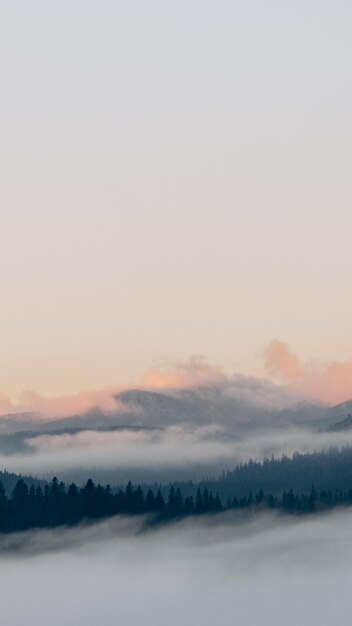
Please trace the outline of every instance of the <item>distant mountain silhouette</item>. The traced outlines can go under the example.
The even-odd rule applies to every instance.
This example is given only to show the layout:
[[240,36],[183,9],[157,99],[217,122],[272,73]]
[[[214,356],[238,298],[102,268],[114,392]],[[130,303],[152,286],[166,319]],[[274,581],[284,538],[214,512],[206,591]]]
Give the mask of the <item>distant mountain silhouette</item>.
[[338,432],[350,430],[352,427],[352,415],[348,413],[348,416],[344,419],[340,421],[336,422],[330,426],[329,425],[328,431],[331,432]]
[[[252,381],[253,394],[249,383],[243,390],[239,387],[214,386],[185,389],[156,391],[147,389],[131,389],[115,395],[116,410],[106,412],[97,407],[80,414],[72,415],[64,418],[49,420],[33,413],[22,413],[0,417],[0,436],[23,432],[49,433],[91,429],[96,430],[101,429],[125,427],[130,428],[163,428],[179,424],[187,424],[194,428],[214,424],[222,426],[230,436],[241,436],[255,429],[286,427],[291,425],[312,427],[316,429],[326,429],[338,422],[345,420],[352,411],[352,400],[327,408],[317,403],[290,400],[287,407],[281,407],[285,402],[285,396],[280,398],[280,389],[268,383],[261,382],[256,389]],[[278,394],[277,406],[273,403],[274,393]],[[270,398],[266,403],[266,394]]]

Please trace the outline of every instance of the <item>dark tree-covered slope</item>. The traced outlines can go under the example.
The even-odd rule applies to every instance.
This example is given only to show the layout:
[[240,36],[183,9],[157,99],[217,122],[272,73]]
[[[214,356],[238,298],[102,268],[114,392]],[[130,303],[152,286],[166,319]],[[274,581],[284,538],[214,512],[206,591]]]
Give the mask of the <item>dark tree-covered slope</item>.
[[[222,473],[217,479],[204,479],[197,483],[190,481],[173,483],[175,488],[179,487],[186,496],[194,495],[198,487],[202,489],[206,488],[216,493],[225,501],[234,494],[240,497],[248,495],[249,491],[256,492],[261,488],[267,493],[280,494],[286,489],[291,489],[299,493],[307,493],[313,483],[318,490],[349,490],[352,486],[352,447],[347,447],[341,450],[331,449],[326,452],[320,452],[303,454],[295,453],[292,458],[285,456],[278,458],[267,458],[260,462],[251,460],[247,463],[239,465],[233,470]],[[162,488],[162,494],[167,493],[169,485]]]

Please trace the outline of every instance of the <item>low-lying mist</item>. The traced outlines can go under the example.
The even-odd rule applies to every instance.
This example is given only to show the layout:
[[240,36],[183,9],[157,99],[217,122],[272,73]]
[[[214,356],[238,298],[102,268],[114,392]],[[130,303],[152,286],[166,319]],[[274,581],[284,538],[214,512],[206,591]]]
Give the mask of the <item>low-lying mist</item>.
[[0,599],[3,624],[35,626],[40,622],[50,626],[103,625],[146,626],[212,625],[227,626],[295,626],[302,623],[311,626],[349,626],[351,611],[352,511],[342,511],[329,515],[300,519],[262,515],[254,519],[223,515],[187,521],[143,532],[143,521],[137,518],[114,519],[103,523],[72,530],[40,531],[0,538],[1,561],[0,566]]
[[296,452],[302,453],[326,450],[332,447],[340,449],[346,446],[352,446],[352,430],[339,432],[316,432],[307,428],[267,429],[261,432],[251,433],[239,439],[227,434],[225,430],[215,427],[207,427],[190,430],[188,426],[176,426],[165,429],[132,431],[127,429],[114,432],[84,431],[73,434],[41,435],[26,439],[27,452],[8,455],[0,454],[0,465],[10,471],[41,476],[51,477],[56,474],[70,480],[70,472],[80,471],[96,479],[99,469],[116,471],[116,480],[122,479],[167,481],[180,478],[182,471],[186,478],[199,478],[206,475],[215,475],[224,469],[229,469],[250,459],[261,460],[265,457],[286,455],[291,456]]

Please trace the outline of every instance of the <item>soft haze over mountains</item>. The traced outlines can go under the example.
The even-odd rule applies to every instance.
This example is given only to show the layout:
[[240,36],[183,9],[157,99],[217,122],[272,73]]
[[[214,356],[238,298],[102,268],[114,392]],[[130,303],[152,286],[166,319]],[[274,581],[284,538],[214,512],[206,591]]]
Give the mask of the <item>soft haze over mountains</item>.
[[76,414],[56,418],[34,413],[4,415],[0,419],[0,463],[11,470],[43,476],[55,474],[80,481],[88,472],[95,478],[104,476],[105,480],[114,483],[132,478],[136,480],[158,480],[183,479],[213,475],[251,458],[261,459],[266,456],[327,449],[333,445],[339,448],[352,442],[351,434],[344,426],[335,428],[335,424],[344,422],[352,411],[352,401],[329,407],[303,398],[286,386],[277,385],[267,380],[237,375],[231,378],[219,375],[211,377],[208,371],[208,378],[191,386],[176,388],[133,388],[120,391],[104,398],[105,409],[98,405]]
[[234,626],[352,626],[352,379],[351,290],[352,0],[174,0],[0,0],[0,595],[1,621],[6,626]]

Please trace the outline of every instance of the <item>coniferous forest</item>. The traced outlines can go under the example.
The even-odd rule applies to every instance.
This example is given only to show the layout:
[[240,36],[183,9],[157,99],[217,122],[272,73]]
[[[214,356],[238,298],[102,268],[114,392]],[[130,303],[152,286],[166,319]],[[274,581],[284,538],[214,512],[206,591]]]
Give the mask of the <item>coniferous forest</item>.
[[224,473],[216,479],[203,480],[197,484],[193,482],[147,485],[134,485],[130,482],[125,486],[112,487],[108,485],[95,484],[90,477],[83,486],[72,483],[68,485],[54,477],[51,482],[0,471],[0,532],[9,532],[34,528],[51,528],[63,525],[72,526],[117,515],[146,515],[147,523],[162,523],[179,518],[211,514],[232,510],[246,511],[255,514],[268,510],[298,515],[322,512],[338,506],[352,506],[351,447],[339,451],[331,448],[328,452],[308,454],[296,454],[291,458],[286,457],[266,459],[261,462],[250,461]]
[[154,491],[150,488],[146,491],[139,486],[135,487],[129,482],[125,488],[113,493],[110,486],[95,485],[90,478],[82,488],[73,483],[68,487],[54,477],[50,484],[45,484],[44,489],[39,485],[29,487],[21,477],[8,498],[0,481],[0,532],[8,532],[38,528],[51,528],[63,525],[73,526],[83,522],[97,520],[116,515],[149,515],[149,524],[165,522],[182,517],[217,513],[227,510],[246,510],[254,514],[270,509],[292,514],[310,514],[325,511],[334,507],[352,505],[352,489],[344,492],[340,490],[317,492],[313,485],[307,494],[299,494],[290,489],[279,495],[267,494],[261,489],[256,493],[249,492],[247,496],[238,497],[234,494],[226,503],[222,502],[218,494],[215,495],[206,488],[202,490],[198,487],[195,497],[191,496],[184,497],[179,487],[170,486],[168,497],[164,498],[160,490]]
[[[219,493],[221,500],[225,502],[235,494],[239,497],[245,497],[251,492],[256,493],[262,488],[265,493],[271,493],[277,496],[290,489],[300,494],[309,492],[313,484],[318,492],[325,491],[334,493],[341,490],[346,493],[352,486],[352,447],[348,446],[341,449],[332,447],[326,451],[303,453],[294,453],[292,457],[284,455],[277,458],[272,456],[261,461],[257,460],[250,460],[224,472],[216,478],[205,478],[197,483],[190,481],[173,483],[175,488],[179,487],[185,496],[194,495],[198,487],[202,490],[206,489],[215,493]],[[167,497],[167,489],[162,489],[163,496]]]

